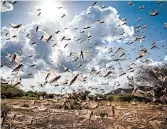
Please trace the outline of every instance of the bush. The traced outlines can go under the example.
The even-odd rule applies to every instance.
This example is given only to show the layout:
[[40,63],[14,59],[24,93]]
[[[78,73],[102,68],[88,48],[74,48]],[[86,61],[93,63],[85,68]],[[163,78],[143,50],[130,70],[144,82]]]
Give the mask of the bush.
[[127,102],[128,101],[129,102],[133,100],[134,98],[135,100],[135,97],[128,94],[126,95],[118,95],[110,94],[112,95],[108,95],[106,96],[106,100],[110,101],[121,102]]
[[130,95],[125,95],[123,96],[119,96],[119,101],[122,102],[127,101],[125,102],[129,101],[128,102],[132,101],[134,97]]
[[26,92],[25,93],[23,97],[27,98],[26,97],[28,98],[31,97],[29,98],[33,97],[31,98],[37,97],[36,93],[35,95],[33,91],[28,91]]
[[35,95],[34,97],[28,96],[24,96],[20,98],[17,99],[31,100],[35,100],[38,99]]
[[39,92],[35,91],[34,94],[36,96],[39,98],[41,96],[47,96],[47,93],[45,92]]
[[2,98],[11,98],[20,97],[24,96],[24,91],[21,91],[23,90],[16,88],[18,87],[14,87],[10,85],[6,84],[2,84],[1,87],[1,94]]
[[128,102],[132,101],[145,102],[151,102],[147,99],[142,97],[133,96],[129,94],[123,95],[118,95],[120,94],[117,95],[111,94],[106,96],[106,100],[110,101],[121,102]]
[[[40,96],[46,96],[47,98],[48,94],[45,92],[40,92],[34,91],[36,92],[30,91],[24,92],[24,91],[16,87],[14,87],[8,84],[1,84],[1,95],[2,99],[28,99],[26,100],[31,99],[29,100],[39,99]],[[48,96],[51,98],[54,96],[52,95]]]

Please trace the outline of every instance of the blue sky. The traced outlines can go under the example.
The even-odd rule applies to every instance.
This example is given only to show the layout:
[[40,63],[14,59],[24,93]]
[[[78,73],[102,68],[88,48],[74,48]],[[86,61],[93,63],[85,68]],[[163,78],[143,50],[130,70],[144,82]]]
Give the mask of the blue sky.
[[[62,69],[64,65],[72,69],[74,73],[80,72],[86,76],[89,70],[93,67],[97,67],[97,70],[104,63],[111,58],[111,54],[106,54],[106,48],[112,47],[115,52],[120,46],[126,51],[127,55],[124,56],[127,58],[131,58],[131,61],[121,62],[121,66],[126,67],[131,63],[136,61],[137,54],[143,47],[147,49],[149,53],[144,56],[141,60],[148,58],[152,59],[153,62],[157,61],[166,62],[164,59],[167,53],[167,49],[161,47],[164,45],[167,47],[167,29],[164,29],[164,23],[167,23],[167,2],[163,2],[162,4],[158,4],[158,2],[154,1],[146,1],[142,2],[138,1],[131,1],[136,6],[127,6],[128,2],[126,1],[99,1],[98,6],[92,7],[93,1],[51,1],[57,6],[61,5],[63,7],[63,11],[57,12],[54,9],[54,7],[50,8],[46,6],[48,2],[40,1],[18,1],[13,7],[12,11],[5,11],[1,13],[1,26],[2,32],[16,33],[20,36],[15,40],[8,40],[8,42],[2,33],[2,37],[3,45],[1,46],[2,54],[2,62],[7,61],[6,57],[7,53],[13,54],[15,52],[24,57],[21,62],[29,65],[34,61],[37,65],[37,69],[34,71],[26,66],[25,66],[19,75],[29,79],[34,83],[27,85],[24,79],[24,84],[26,87],[30,87],[30,85],[35,85],[37,73],[41,72],[46,71],[47,68],[51,68],[55,70],[57,74],[62,74]],[[92,28],[84,33],[87,35],[91,35],[92,37],[88,44],[84,43],[84,45],[81,43],[76,45],[75,37],[82,36],[77,30],[71,29],[77,27],[82,30],[82,28],[88,23],[92,24],[96,28]],[[75,63],[66,63],[72,59],[68,58],[68,54],[75,51],[77,53],[84,49],[88,49],[91,45],[92,49],[92,55],[87,56],[84,61],[79,59],[79,61]],[[54,37],[54,42],[58,44],[59,48],[50,47],[54,44],[41,41],[39,43],[39,38],[41,34],[45,32],[49,35],[53,34],[57,30],[61,30],[61,34]],[[72,39],[72,41],[66,42],[68,45],[66,49],[62,48],[64,47],[60,40],[64,34]],[[106,26],[93,24],[93,22],[99,18],[104,18],[107,23],[108,27]],[[117,33],[113,28],[117,27],[117,22],[120,22],[122,18],[126,18],[126,25],[121,26]],[[132,45],[128,45],[125,43],[133,41],[136,36],[134,35],[139,35],[139,37],[146,36],[145,41],[135,41]],[[12,30],[10,23],[16,24],[23,24],[23,30]],[[135,33],[135,27],[141,24],[141,29],[144,25],[148,25],[146,30],[140,29],[143,33]],[[46,12],[42,12],[41,16],[37,16],[36,10],[42,6]],[[149,15],[149,11],[153,11],[158,10],[159,14],[153,17]],[[117,41],[120,33],[123,28],[125,33],[121,40]],[[159,49],[150,50],[151,46],[154,41],[156,42],[156,45]],[[34,30],[37,25],[41,27],[41,31],[37,34]],[[33,38],[22,38],[28,33],[29,31]],[[60,18],[58,13],[66,14],[65,18]],[[27,57],[31,52],[34,56],[34,58],[28,59]],[[103,82],[108,82],[109,80],[104,79],[98,84],[94,83],[99,86]],[[29,46],[33,41],[37,42],[35,47]],[[32,72],[32,77],[26,77],[27,72]],[[106,40],[97,35],[104,33]],[[16,64],[6,68],[9,72],[11,68],[14,68]],[[139,6],[143,6],[144,4],[144,8],[142,11],[138,10]],[[87,11],[92,11],[90,17],[86,15]],[[76,68],[80,63],[84,64],[80,69]],[[25,50],[22,52],[18,52],[21,46]],[[93,42],[98,42],[98,46],[93,46]],[[94,53],[99,50],[99,54],[97,57]],[[109,36],[114,35],[115,33],[115,37],[109,37],[112,39],[108,40]],[[91,76],[88,80],[92,81],[91,79],[96,78]],[[53,59],[55,63],[53,65],[50,59]],[[104,4],[106,7],[105,9],[101,9]],[[140,22],[138,22],[138,18],[142,18]],[[102,75],[104,75],[104,71],[107,72],[107,70],[102,71]],[[56,64],[62,65],[58,68]],[[66,26],[68,29],[64,31],[64,29]],[[85,39],[85,35],[80,38]],[[116,38],[116,42],[113,42],[114,38]],[[48,54],[45,56],[41,56],[46,53]],[[41,89],[46,91],[47,88]],[[78,56],[74,56],[73,60]],[[78,87],[77,83],[74,87]],[[106,67],[109,65],[105,63]],[[135,49],[134,52],[131,50]],[[49,90],[52,91],[52,88]],[[62,80],[64,80],[65,76]]]

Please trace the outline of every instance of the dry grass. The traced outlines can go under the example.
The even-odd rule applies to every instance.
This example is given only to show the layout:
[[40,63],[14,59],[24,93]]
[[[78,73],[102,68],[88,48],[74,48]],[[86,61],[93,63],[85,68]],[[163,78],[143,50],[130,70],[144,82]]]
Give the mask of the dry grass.
[[[80,128],[87,129],[139,129],[162,129],[160,128],[166,129],[167,127],[164,127],[165,123],[165,119],[167,119],[167,105],[160,105],[162,104],[154,105],[156,104],[134,103],[119,102],[111,103],[106,101],[100,102],[98,107],[94,109],[70,110],[59,109],[60,105],[63,105],[61,101],[57,102],[54,100],[42,100],[44,101],[37,100],[34,104],[34,100],[3,100],[2,103],[10,104],[11,110],[8,114],[5,120],[4,124],[2,128],[6,129],[10,127],[19,129],[23,128],[34,129],[50,129],[48,128],[57,129],[76,129]],[[93,116],[89,119],[91,111],[93,111]],[[113,108],[114,107],[115,114],[113,117]],[[28,107],[22,105],[30,105]]]

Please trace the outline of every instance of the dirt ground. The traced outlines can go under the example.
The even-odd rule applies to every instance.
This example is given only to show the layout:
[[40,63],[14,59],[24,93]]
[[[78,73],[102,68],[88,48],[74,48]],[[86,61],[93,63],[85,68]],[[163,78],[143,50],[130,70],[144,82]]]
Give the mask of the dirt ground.
[[144,103],[139,103],[135,102],[129,103],[123,103],[99,102],[84,102],[90,105],[88,109],[76,110],[69,110],[59,109],[62,103],[54,100],[37,100],[34,104],[34,100],[2,100],[1,104],[2,103],[6,103],[11,106],[11,110],[8,114],[6,118],[4,119],[4,123],[2,129],[9,129],[7,128],[16,129],[73,129],[167,129],[167,105]]

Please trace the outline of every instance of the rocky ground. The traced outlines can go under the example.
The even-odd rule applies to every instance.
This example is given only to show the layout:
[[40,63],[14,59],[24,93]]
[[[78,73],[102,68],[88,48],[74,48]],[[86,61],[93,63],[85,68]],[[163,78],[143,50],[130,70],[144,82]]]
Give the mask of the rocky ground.
[[93,101],[86,102],[82,102],[81,107],[82,109],[77,108],[73,110],[67,108],[63,109],[65,108],[62,101],[50,100],[36,100],[38,101],[30,100],[2,100],[2,104],[5,103],[10,106],[10,110],[5,118],[1,118],[1,124],[3,122],[2,129],[9,129],[7,128],[16,129],[50,129],[48,128],[55,129],[167,129],[167,105],[144,103],[130,102],[132,103],[124,103],[126,102],[121,103],[101,102],[91,102]]

